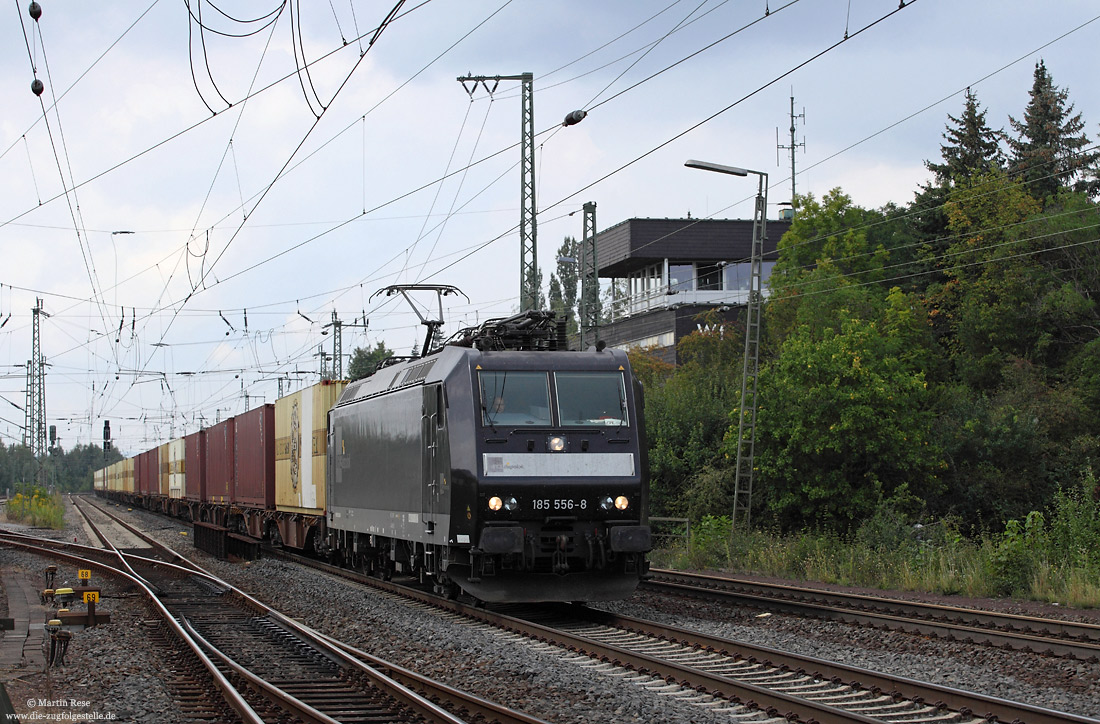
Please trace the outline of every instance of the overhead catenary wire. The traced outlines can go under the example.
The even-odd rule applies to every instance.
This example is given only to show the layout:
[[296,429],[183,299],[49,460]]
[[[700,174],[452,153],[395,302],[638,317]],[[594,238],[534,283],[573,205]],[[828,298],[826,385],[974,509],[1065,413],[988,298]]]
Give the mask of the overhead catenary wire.
[[[438,200],[443,187],[442,179],[437,186],[427,212],[423,217],[421,227],[406,256],[406,263],[401,272],[406,272],[408,267],[408,260],[418,244],[424,237],[427,224]],[[443,174],[445,178],[455,157],[473,105],[473,100],[471,96],[450,153],[447,159]],[[485,118],[487,120],[492,105],[491,102],[486,111]],[[483,120],[482,131],[485,125]]]
[[[41,46],[43,63],[54,102],[52,107],[57,121],[58,131],[61,141],[61,153],[59,153],[40,88],[34,93],[38,98],[64,194],[74,226],[78,244],[88,276],[93,298],[98,307],[105,324],[106,320],[101,289],[96,274],[90,246],[86,248],[84,239],[86,233],[82,235],[82,222],[75,190],[71,164],[66,147],[60,113],[57,108],[57,99],[54,95],[53,84],[38,16],[34,18],[31,35],[37,34],[38,42],[35,46]],[[31,42],[27,37],[26,25],[22,24],[33,73],[38,83],[35,53],[31,50]],[[69,179],[65,174],[65,167],[69,172]],[[64,169],[62,161],[62,153],[65,158]]]
[[[1065,36],[1065,35],[1066,34],[1062,35]],[[1085,25],[1080,25],[1083,26]],[[1068,33],[1067,32],[1067,34],[1068,34]],[[987,77],[988,77],[988,76],[987,75]]]
[[[326,109],[321,112],[310,126],[299,143],[291,153],[287,160],[271,182],[263,191],[252,207],[253,212],[262,203],[268,192],[280,178],[282,174],[316,128]],[[198,284],[202,284],[233,243],[240,231],[246,223],[248,214],[246,213],[245,218],[200,278]],[[379,25],[368,45],[368,49],[372,46],[386,26],[391,22],[406,0],[398,0],[386,17]],[[347,84],[366,56],[362,54],[333,93],[333,99],[339,95],[341,91]],[[160,337],[162,341],[178,315],[178,308],[170,318],[165,330]],[[197,285],[180,304],[181,309],[198,290]]]
[[[225,112],[224,110],[202,119],[180,130],[111,166],[74,185],[72,189],[79,189],[113,172],[195,130]],[[278,86],[296,74],[288,73],[236,102],[238,103],[253,98]],[[9,219],[0,222],[0,227],[8,225],[45,205],[62,198],[65,194],[57,194],[42,202],[39,206],[26,210]],[[395,16],[390,22],[406,17],[433,0],[423,0],[411,8]],[[317,64],[342,51],[347,46],[341,46],[317,58],[311,64]],[[362,38],[368,35],[377,35],[379,27],[362,34]],[[506,5],[514,0],[507,0]]]

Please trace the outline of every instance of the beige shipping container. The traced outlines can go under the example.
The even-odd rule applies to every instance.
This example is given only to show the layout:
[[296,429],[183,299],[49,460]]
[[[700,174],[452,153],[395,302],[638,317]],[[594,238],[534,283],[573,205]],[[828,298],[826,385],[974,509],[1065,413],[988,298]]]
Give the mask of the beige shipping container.
[[106,489],[105,484],[107,468],[95,470],[93,476],[93,491],[102,491]]
[[121,476],[121,491],[132,494],[135,492],[135,475],[134,471],[135,465],[135,458],[128,458],[121,463],[122,467]]
[[169,482],[168,489],[168,497],[176,499],[183,497],[185,482],[185,443],[183,438],[170,441],[167,445],[168,449]]
[[281,511],[323,514],[326,504],[327,414],[348,384],[344,381],[323,381],[317,384],[277,400],[275,404],[275,470],[276,508]]
[[158,454],[158,476],[159,480],[157,488],[160,495],[168,496],[170,489],[170,446],[168,442],[157,446]]

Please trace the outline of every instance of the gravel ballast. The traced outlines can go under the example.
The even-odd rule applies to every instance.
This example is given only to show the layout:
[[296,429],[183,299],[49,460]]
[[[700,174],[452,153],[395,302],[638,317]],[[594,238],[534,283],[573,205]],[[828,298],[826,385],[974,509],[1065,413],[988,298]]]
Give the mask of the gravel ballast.
[[[387,594],[292,564],[269,559],[248,563],[221,562],[193,549],[187,525],[139,511],[133,513],[154,535],[210,570],[290,616],[376,656],[550,721],[563,724],[597,721],[729,722],[729,717],[623,681],[622,672],[598,673],[590,661],[480,625],[457,621]],[[750,643],[821,657],[852,665],[1092,717],[1100,712],[1100,665],[867,629],[849,625],[777,615],[761,616],[759,611],[640,592],[628,601],[598,606],[611,611],[673,624]],[[137,680],[139,673],[157,670],[148,660],[138,660],[124,677],[109,669],[125,669],[129,662],[93,652],[97,646],[156,658],[155,649],[143,650],[141,627],[130,623],[107,633],[92,630],[75,634],[69,659],[83,654],[112,666],[81,666],[81,677],[71,682],[86,691],[101,690],[138,712],[137,702],[128,698],[129,687],[145,693],[156,688],[153,682]],[[71,527],[68,537],[84,539],[83,530]],[[4,550],[2,561],[9,566],[12,554]],[[159,718],[134,721],[166,721],[164,708]]]

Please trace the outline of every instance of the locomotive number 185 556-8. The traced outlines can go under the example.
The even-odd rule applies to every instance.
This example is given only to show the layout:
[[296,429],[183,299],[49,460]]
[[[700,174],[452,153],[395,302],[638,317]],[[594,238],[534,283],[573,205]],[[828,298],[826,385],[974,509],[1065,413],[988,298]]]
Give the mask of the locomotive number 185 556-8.
[[588,502],[584,499],[535,499],[532,501],[534,510],[541,511],[561,511],[586,510]]

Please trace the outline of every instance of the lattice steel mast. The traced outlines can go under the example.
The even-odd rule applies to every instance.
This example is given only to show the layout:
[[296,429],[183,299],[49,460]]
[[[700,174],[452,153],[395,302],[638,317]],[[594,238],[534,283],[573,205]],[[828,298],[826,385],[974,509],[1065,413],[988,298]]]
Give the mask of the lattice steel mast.
[[748,532],[750,522],[757,412],[757,383],[758,379],[762,294],[762,269],[763,243],[766,235],[767,176],[761,172],[755,210],[751,256],[751,270],[750,287],[745,313],[746,330],[736,465],[733,516],[731,532],[740,528]]
[[583,206],[583,234],[580,251],[581,263],[580,335],[580,348],[585,350],[587,336],[590,331],[593,345],[599,341],[599,291],[596,234],[596,202],[586,202]]
[[[465,76],[457,78],[471,97],[480,84],[491,97],[500,81],[521,81],[521,176],[520,237],[520,311],[536,309],[539,291],[538,282],[537,239],[534,142],[533,73],[524,73],[519,75],[501,76]],[[467,86],[468,81],[474,85]]]
[[41,483],[44,472],[40,459],[47,453],[46,437],[45,398],[45,360],[41,353],[40,322],[41,318],[51,316],[42,309],[43,302],[42,298],[36,298],[36,304],[32,311],[32,359],[28,360],[26,409],[24,443],[31,451],[36,461],[37,471],[36,477]]
[[352,323],[345,323],[340,320],[335,309],[332,313],[332,321],[323,327],[333,327],[333,364],[329,371],[331,376],[323,379],[344,380],[342,344],[342,332],[345,327],[368,329],[369,321],[364,314],[362,324],[357,319]]

